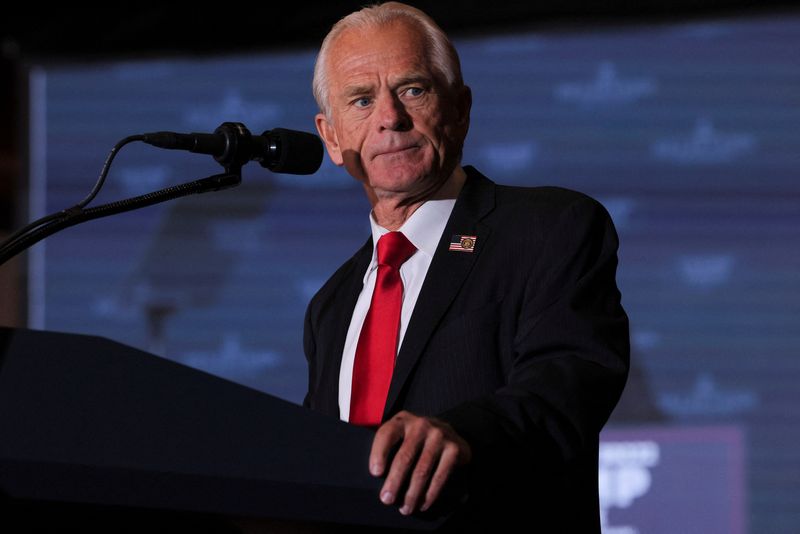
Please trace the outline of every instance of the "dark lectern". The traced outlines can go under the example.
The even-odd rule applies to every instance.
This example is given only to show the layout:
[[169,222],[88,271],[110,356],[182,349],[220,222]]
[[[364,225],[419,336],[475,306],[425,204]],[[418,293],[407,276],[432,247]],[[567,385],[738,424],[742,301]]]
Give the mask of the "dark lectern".
[[75,530],[117,532],[190,530],[200,532],[251,530],[312,532],[332,530],[369,531],[375,528],[434,529],[445,520],[439,514],[402,517],[395,508],[382,505],[377,498],[381,483],[367,473],[367,460],[373,433],[320,415],[271,396],[102,338],[37,331],[0,328],[0,523],[3,531]]

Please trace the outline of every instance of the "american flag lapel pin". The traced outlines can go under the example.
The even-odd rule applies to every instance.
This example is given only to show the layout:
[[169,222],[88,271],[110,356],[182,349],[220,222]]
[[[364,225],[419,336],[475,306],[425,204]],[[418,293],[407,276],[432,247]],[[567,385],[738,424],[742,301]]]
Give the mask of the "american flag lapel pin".
[[458,235],[453,235],[450,243],[449,250],[451,251],[464,252],[473,253],[477,238],[476,236]]

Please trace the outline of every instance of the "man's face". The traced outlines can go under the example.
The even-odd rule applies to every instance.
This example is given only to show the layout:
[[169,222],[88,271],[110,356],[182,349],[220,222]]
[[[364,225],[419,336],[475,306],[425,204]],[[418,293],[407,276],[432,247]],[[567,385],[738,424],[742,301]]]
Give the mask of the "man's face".
[[457,94],[449,89],[431,64],[421,32],[405,22],[396,21],[388,25],[364,30],[348,30],[338,37],[330,51],[328,66],[330,118],[321,114],[316,117],[317,128],[334,163],[345,167],[350,174],[364,183],[372,201],[390,197],[406,202],[424,200],[434,193],[454,170],[468,129],[471,99],[469,89],[465,87]]

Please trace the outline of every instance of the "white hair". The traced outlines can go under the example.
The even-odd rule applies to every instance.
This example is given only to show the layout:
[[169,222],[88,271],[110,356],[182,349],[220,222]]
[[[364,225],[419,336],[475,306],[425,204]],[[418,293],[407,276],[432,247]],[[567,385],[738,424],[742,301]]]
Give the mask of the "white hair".
[[428,15],[416,8],[397,2],[386,3],[369,6],[348,15],[337,22],[324,39],[316,60],[312,84],[314,97],[321,112],[330,118],[330,101],[328,71],[328,57],[333,44],[340,35],[347,30],[372,28],[386,25],[399,20],[407,22],[422,32],[429,52],[432,66],[452,90],[463,85],[460,62],[456,51],[446,34],[442,30]]

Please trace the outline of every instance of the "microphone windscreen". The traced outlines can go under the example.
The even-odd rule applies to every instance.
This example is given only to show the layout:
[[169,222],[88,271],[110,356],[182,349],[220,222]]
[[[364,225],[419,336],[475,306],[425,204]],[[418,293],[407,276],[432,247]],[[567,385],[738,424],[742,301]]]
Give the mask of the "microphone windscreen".
[[280,128],[276,128],[263,133],[265,137],[269,136],[277,142],[278,153],[276,159],[271,162],[269,168],[272,172],[305,175],[315,173],[320,167],[323,156],[323,149],[321,141],[318,136],[310,133]]

